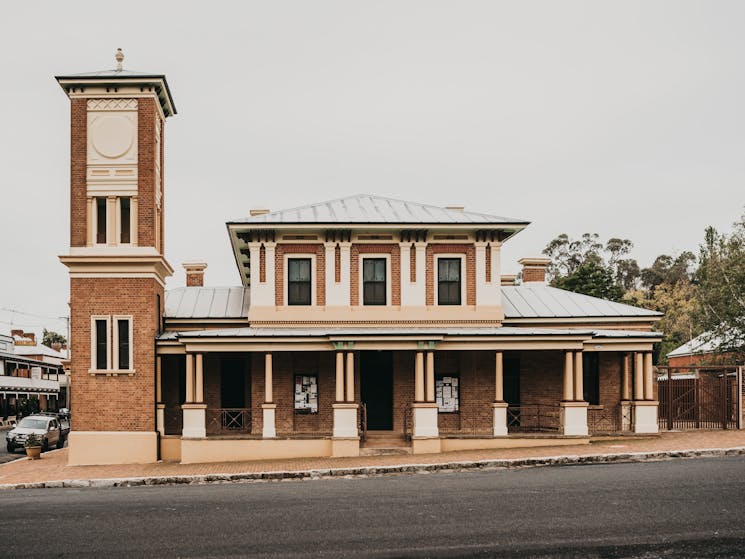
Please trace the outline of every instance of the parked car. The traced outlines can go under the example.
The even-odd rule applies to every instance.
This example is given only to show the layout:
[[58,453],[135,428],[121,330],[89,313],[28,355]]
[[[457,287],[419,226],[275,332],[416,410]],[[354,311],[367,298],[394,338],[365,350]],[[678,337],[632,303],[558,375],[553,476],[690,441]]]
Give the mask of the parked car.
[[69,423],[64,431],[59,419],[53,414],[35,414],[22,418],[16,426],[7,433],[6,438],[8,452],[13,452],[18,448],[22,448],[29,434],[33,434],[38,435],[42,442],[42,450],[47,451],[54,445],[58,448],[62,448],[69,430]]

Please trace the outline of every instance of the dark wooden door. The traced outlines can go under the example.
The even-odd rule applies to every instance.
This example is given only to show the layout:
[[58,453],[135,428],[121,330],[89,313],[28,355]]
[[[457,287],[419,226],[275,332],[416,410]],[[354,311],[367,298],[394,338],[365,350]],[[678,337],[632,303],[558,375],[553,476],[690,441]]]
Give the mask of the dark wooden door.
[[361,401],[366,405],[367,413],[367,430],[391,430],[393,426],[393,356],[391,351],[362,351],[360,355],[360,379]]
[[236,360],[224,360],[221,365],[221,407],[226,409],[237,408],[245,408],[245,380],[244,365],[242,361]]

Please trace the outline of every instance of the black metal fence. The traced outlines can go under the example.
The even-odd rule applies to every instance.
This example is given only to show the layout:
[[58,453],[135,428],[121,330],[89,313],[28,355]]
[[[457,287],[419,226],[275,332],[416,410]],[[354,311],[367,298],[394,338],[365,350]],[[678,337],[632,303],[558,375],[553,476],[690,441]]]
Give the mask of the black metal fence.
[[558,432],[560,428],[560,409],[558,404],[522,404],[519,406],[509,406],[507,409],[507,422],[508,432]]

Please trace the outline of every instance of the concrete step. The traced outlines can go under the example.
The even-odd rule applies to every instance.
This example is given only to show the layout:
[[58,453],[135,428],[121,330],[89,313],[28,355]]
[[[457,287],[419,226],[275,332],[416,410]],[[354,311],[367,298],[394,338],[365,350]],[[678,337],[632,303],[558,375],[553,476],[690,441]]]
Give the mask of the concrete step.
[[362,447],[360,450],[360,456],[378,456],[401,455],[407,455],[412,454],[412,449],[409,447]]

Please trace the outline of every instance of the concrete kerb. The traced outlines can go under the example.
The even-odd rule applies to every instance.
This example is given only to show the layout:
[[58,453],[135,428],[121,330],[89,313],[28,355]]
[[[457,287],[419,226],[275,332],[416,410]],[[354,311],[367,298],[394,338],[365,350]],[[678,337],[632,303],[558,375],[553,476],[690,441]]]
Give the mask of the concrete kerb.
[[703,457],[716,457],[745,455],[745,446],[730,448],[720,448],[586,455],[571,455],[510,459],[502,459],[424,464],[406,464],[386,466],[370,466],[339,468],[331,468],[291,471],[253,472],[230,474],[209,474],[172,476],[58,480],[9,484],[0,484],[0,490],[53,488],[126,487],[188,484],[193,485],[232,483],[247,483],[366,477],[399,474],[426,474],[435,472],[509,469],[533,467],[627,463]]

